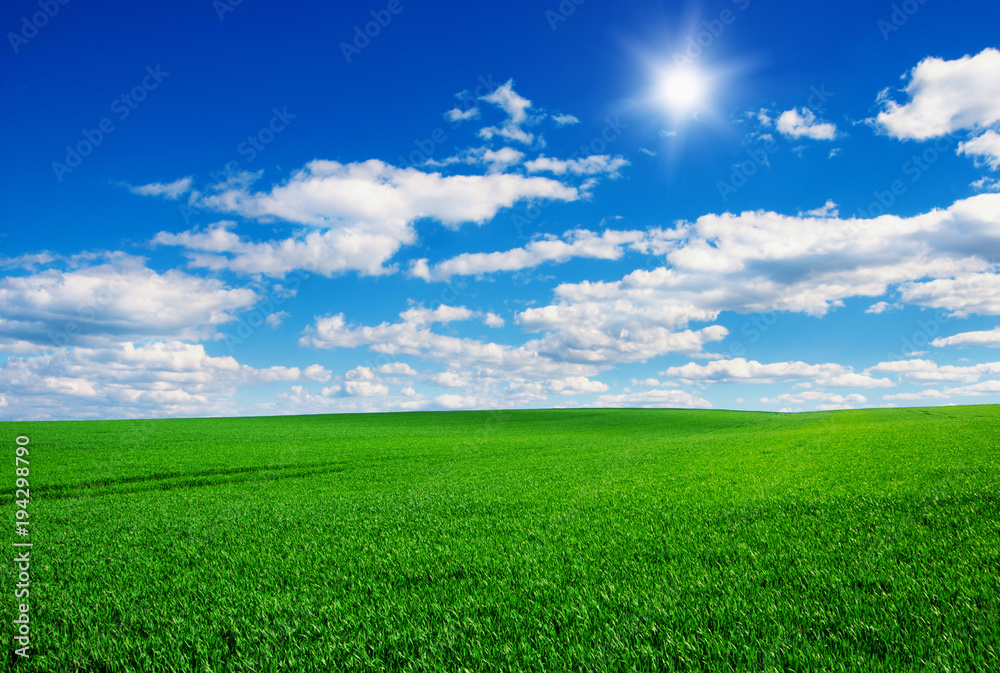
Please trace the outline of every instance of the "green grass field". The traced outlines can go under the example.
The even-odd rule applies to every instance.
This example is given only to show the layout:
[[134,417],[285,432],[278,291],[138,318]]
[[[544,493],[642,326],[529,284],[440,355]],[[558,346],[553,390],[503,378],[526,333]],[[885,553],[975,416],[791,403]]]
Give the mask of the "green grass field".
[[[669,410],[461,412],[189,420],[2,423],[10,470],[2,489],[10,542],[14,536],[14,438],[30,436],[31,662],[5,652],[6,668],[45,671],[983,671],[1000,669],[1000,406],[972,406],[795,414]],[[3,572],[4,643],[13,642],[15,555],[9,545]]]

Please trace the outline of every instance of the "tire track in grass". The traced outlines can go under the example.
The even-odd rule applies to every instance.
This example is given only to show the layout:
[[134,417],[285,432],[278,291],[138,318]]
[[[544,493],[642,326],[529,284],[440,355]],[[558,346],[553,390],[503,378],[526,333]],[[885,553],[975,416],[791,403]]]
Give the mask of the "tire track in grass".
[[[202,471],[197,473],[185,472],[173,472],[105,480],[94,480],[72,484],[49,485],[37,488],[39,496],[53,499],[95,497],[104,495],[136,493],[212,485],[221,485],[247,482],[260,475],[260,479],[270,481],[286,478],[302,477],[347,471],[349,463],[342,460],[309,464],[234,468]],[[143,484],[134,488],[127,488],[133,484]]]

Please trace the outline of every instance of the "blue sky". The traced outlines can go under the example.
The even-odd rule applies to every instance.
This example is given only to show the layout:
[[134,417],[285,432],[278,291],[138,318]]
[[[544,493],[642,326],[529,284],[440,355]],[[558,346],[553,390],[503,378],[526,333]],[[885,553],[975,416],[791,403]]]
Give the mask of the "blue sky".
[[226,0],[96,7],[68,0],[7,3],[2,10],[4,224],[0,233],[0,417],[6,420],[282,414],[426,409],[643,406],[790,410],[1000,402],[1000,7],[994,3],[891,2],[765,3],[757,0],[603,3],[593,0],[529,3],[307,2],[288,4]]

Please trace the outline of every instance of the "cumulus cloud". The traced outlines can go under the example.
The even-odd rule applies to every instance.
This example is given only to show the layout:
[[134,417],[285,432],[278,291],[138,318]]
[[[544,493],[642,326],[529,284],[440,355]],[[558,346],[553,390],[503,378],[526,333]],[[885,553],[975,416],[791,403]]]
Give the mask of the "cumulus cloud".
[[512,166],[518,165],[524,158],[524,153],[511,147],[503,147],[496,150],[486,147],[478,147],[464,150],[458,154],[440,160],[428,159],[423,165],[435,167],[443,167],[457,164],[476,165],[485,165],[490,173],[501,172]]
[[436,333],[430,328],[434,325],[485,317],[482,313],[465,308],[442,305],[432,309],[417,307],[400,312],[400,321],[394,323],[384,322],[375,326],[350,326],[342,313],[318,318],[304,333],[300,339],[300,345],[320,349],[367,347],[376,352],[392,355],[412,355],[458,368],[476,369],[487,368],[498,371],[530,373],[542,378],[554,376],[585,376],[595,374],[597,369],[584,365],[571,365],[549,361],[538,353],[531,342],[517,347]]
[[1000,380],[989,380],[977,384],[941,389],[931,389],[915,392],[891,394],[883,396],[883,400],[906,400],[910,401],[936,399],[945,400],[955,397],[979,396],[1000,393]]
[[480,113],[479,109],[474,107],[464,110],[456,107],[448,111],[445,116],[450,122],[456,122],[465,121],[478,118]]
[[973,314],[982,315],[1000,315],[1000,274],[989,272],[961,274],[953,278],[946,278],[920,282],[913,281],[902,284],[899,289],[901,298],[904,302],[948,310],[953,317],[965,317]]
[[569,114],[555,114],[551,116],[553,120],[556,124],[561,126],[566,125],[577,124],[580,120],[573,115]]
[[418,393],[411,387],[404,387],[397,391],[389,390],[387,394],[379,394],[382,390],[374,391],[378,394],[345,394],[342,386],[336,385],[325,388],[318,394],[314,393],[306,386],[296,385],[277,395],[275,402],[260,407],[268,412],[298,413],[357,413],[393,411],[409,411],[425,409],[433,405],[433,401],[426,396]]
[[593,155],[576,159],[560,159],[552,158],[542,155],[535,159],[525,162],[525,168],[532,173],[549,172],[559,175],[569,174],[578,175],[606,175],[613,178],[619,177],[621,169],[630,164],[623,156]]
[[657,389],[645,391],[617,394],[601,395],[594,404],[588,406],[603,408],[712,408],[711,403],[704,399],[682,390],[676,389]]
[[816,140],[833,140],[836,136],[836,126],[832,123],[820,121],[816,117],[814,112],[808,108],[802,108],[801,110],[793,109],[784,112],[777,118],[777,129],[781,133],[792,138],[808,138]]
[[978,191],[1000,191],[1000,179],[993,179],[985,176],[973,182],[969,185]]
[[504,84],[498,87],[490,93],[480,97],[480,100],[498,107],[507,114],[507,118],[501,125],[486,127],[480,130],[480,136],[488,140],[496,136],[527,144],[533,143],[534,135],[526,131],[523,126],[535,120],[529,118],[528,111],[531,107],[531,101],[516,93],[513,89],[514,80],[509,80]]
[[169,183],[160,183],[156,182],[138,186],[126,185],[130,192],[138,195],[147,196],[161,197],[172,200],[176,200],[186,193],[190,191],[193,181],[193,177],[187,176]]
[[303,232],[293,237],[277,240],[253,242],[241,237],[231,230],[235,223],[225,221],[211,225],[205,230],[193,230],[179,233],[159,232],[153,240],[154,244],[183,247],[191,267],[218,271],[223,269],[246,275],[261,274],[279,278],[299,269],[329,277],[349,271],[355,271],[364,275],[380,275],[392,272],[395,268],[386,264],[402,245],[415,243],[416,233],[408,227],[401,229],[396,236],[367,232],[363,226],[347,226],[332,230]]
[[[902,302],[951,310],[957,314],[1000,312],[1000,278],[983,252],[1000,248],[1000,195],[978,195],[944,208],[906,218],[889,215],[867,219],[826,216],[788,216],[766,211],[704,215],[692,223],[680,222],[669,238],[662,238],[667,266],[633,271],[618,281],[563,283],[556,287],[553,304],[529,308],[516,316],[516,322],[528,330],[550,332],[543,341],[547,355],[583,361],[650,356],[677,350],[679,332],[691,323],[715,321],[722,312],[761,313],[777,310],[823,316],[850,297],[878,297],[898,286]],[[709,339],[721,339],[726,331],[711,333],[705,328],[688,345],[687,352],[694,352]],[[464,259],[481,269],[488,262],[508,262],[509,256]]]
[[901,308],[901,305],[884,301],[880,301],[869,306],[865,311],[865,313],[875,314],[879,314],[896,309]]
[[243,409],[235,398],[239,388],[285,381],[322,382],[330,379],[331,373],[320,365],[312,365],[304,369],[278,366],[255,368],[241,363],[229,356],[209,356],[202,345],[176,341],[152,341],[136,344],[129,342],[97,348],[83,347],[59,348],[48,354],[31,357],[9,357],[0,368],[0,386],[11,394],[12,403],[3,415],[19,418],[112,417],[232,415]]
[[947,337],[940,337],[931,341],[931,345],[935,347],[962,346],[980,346],[1000,348],[1000,326],[991,330],[966,332]]
[[377,160],[344,164],[335,161],[313,160],[283,184],[272,187],[269,191],[230,190],[202,198],[204,206],[253,218],[277,217],[290,222],[329,228],[336,224],[364,226],[365,231],[409,239],[408,225],[419,218],[432,218],[454,229],[464,223],[481,223],[493,217],[498,210],[525,199],[544,199],[574,201],[580,197],[577,189],[548,178],[505,174],[475,175],[444,175],[434,172],[425,172],[411,167],[399,168]]
[[868,372],[885,374],[890,373],[898,375],[900,380],[912,383],[955,382],[971,383],[979,380],[985,376],[993,376],[1000,375],[1000,362],[988,363],[980,363],[968,366],[939,365],[931,360],[914,358],[906,360],[883,362],[866,370]]
[[983,128],[1000,121],[1000,51],[994,48],[987,48],[974,56],[967,55],[953,61],[930,56],[924,59],[909,73],[909,80],[904,90],[909,100],[902,104],[890,99],[888,90],[879,95],[882,110],[874,120],[878,127],[894,138],[920,140],[942,136],[959,130]]
[[403,362],[391,362],[376,367],[373,371],[379,374],[401,376],[415,376],[419,373],[408,364]]
[[411,262],[410,276],[430,281],[445,281],[454,276],[478,275],[503,271],[515,271],[534,267],[547,262],[564,262],[573,258],[584,258],[614,260],[621,258],[626,249],[642,250],[661,241],[664,237],[660,231],[647,232],[607,230],[600,234],[584,229],[568,231],[561,239],[551,236],[537,239],[524,246],[501,252],[485,253],[465,253],[430,266],[425,258]]
[[[987,164],[994,171],[1000,169],[1000,134],[993,130],[989,130],[977,137],[959,144],[957,149],[958,153],[977,158],[977,163]],[[1000,78],[1000,72],[996,75]]]
[[884,378],[874,378],[866,374],[855,373],[851,368],[836,363],[810,364],[799,361],[764,363],[743,358],[713,360],[705,364],[692,363],[668,368],[661,375],[688,384],[707,381],[730,383],[772,383],[800,381],[809,387],[839,387],[862,388],[891,387],[893,382]]
[[782,394],[772,398],[761,398],[761,402],[767,404],[795,405],[810,404],[816,405],[816,408],[821,410],[850,408],[854,405],[867,403],[867,398],[860,394],[849,394],[845,395],[816,391],[802,391],[804,392]]
[[0,341],[33,344],[43,350],[65,345],[95,346],[148,338],[200,339],[214,337],[217,327],[235,319],[238,312],[253,305],[259,296],[249,288],[229,288],[219,280],[194,276],[175,270],[159,273],[146,267],[142,259],[118,253],[98,263],[67,270],[54,268],[23,276],[10,276],[0,280]]
[[574,201],[583,196],[577,188],[549,178],[497,173],[482,175],[444,175],[407,168],[397,168],[376,160],[345,165],[332,161],[313,161],[283,184],[262,192],[253,192],[247,187],[231,188],[212,195],[198,197],[197,205],[259,219],[276,218],[316,228],[289,238],[259,242],[250,241],[233,232],[231,222],[221,221],[204,231],[160,232],[153,240],[159,244],[186,247],[192,266],[280,276],[299,268],[329,276],[351,270],[372,275],[387,273],[386,262],[403,246],[417,241],[413,223],[420,218],[433,218],[454,229],[464,223],[482,223],[519,201],[553,200]]
[[434,309],[413,308],[401,313],[399,322],[368,326],[350,326],[341,314],[319,318],[305,333],[299,343],[316,348],[347,348],[366,347],[375,352],[394,357],[409,355],[445,366],[446,370],[424,375],[424,381],[436,386],[458,390],[462,393],[445,393],[453,397],[437,398],[436,404],[447,407],[475,404],[492,408],[521,406],[547,401],[551,395],[566,396],[603,393],[608,390],[607,384],[593,379],[600,369],[591,363],[575,363],[554,359],[541,352],[542,342],[532,339],[519,347],[442,334],[431,329],[436,325],[446,325],[453,322],[484,318],[483,314],[463,307],[440,306]]

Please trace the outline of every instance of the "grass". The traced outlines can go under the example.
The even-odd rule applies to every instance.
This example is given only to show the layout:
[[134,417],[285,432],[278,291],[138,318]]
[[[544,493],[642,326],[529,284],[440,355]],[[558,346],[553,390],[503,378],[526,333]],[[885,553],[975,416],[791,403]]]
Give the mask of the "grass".
[[[465,412],[144,421],[3,423],[12,467],[15,435],[31,437],[32,659],[28,666],[7,652],[6,668],[45,671],[979,671],[1000,670],[1000,406],[971,406],[793,414],[668,410]],[[4,615],[14,616],[13,562],[2,562]],[[12,529],[14,480],[9,477],[3,507]],[[10,618],[3,620],[4,643],[14,635]]]

